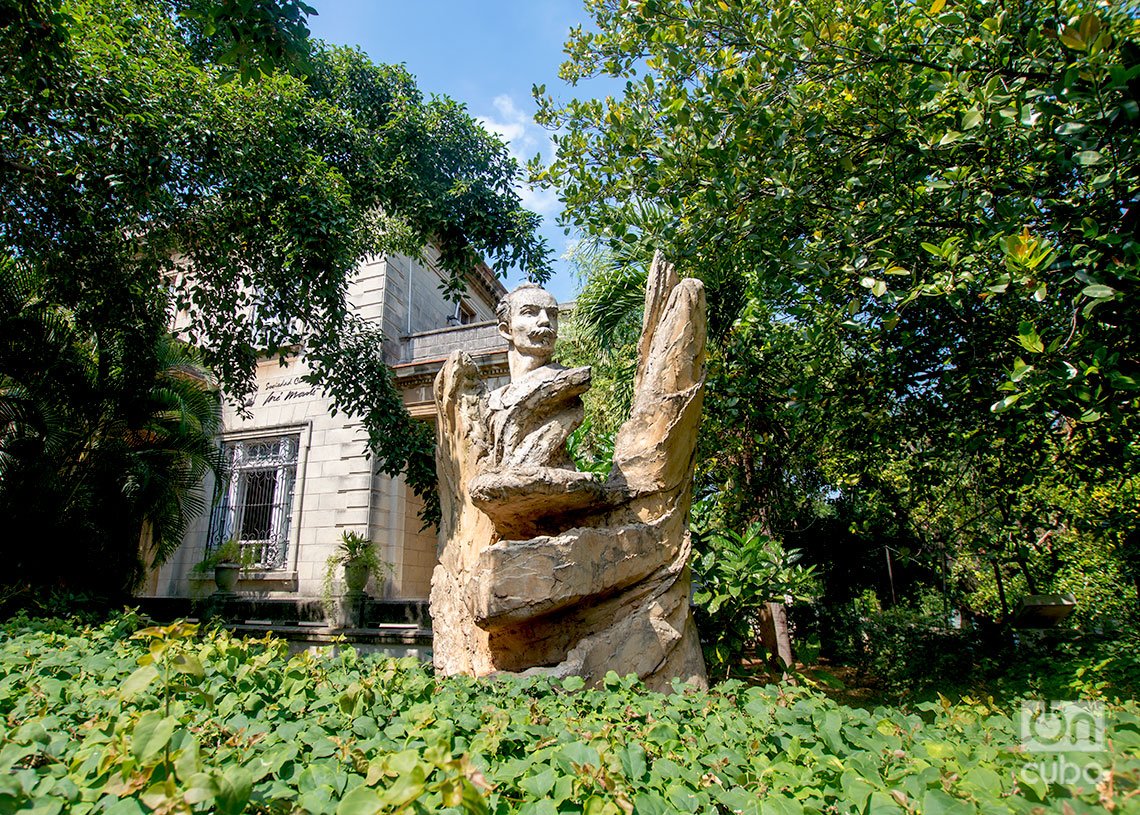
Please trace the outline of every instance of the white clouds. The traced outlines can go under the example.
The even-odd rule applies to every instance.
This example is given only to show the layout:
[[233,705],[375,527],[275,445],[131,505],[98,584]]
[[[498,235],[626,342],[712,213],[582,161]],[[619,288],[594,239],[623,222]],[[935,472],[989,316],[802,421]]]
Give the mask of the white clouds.
[[479,121],[489,130],[495,133],[509,143],[517,158],[520,154],[533,153],[538,143],[536,133],[539,129],[530,116],[519,109],[511,96],[503,94],[495,97],[492,103],[497,113],[497,119],[479,117]]
[[[504,94],[495,97],[492,104],[496,112],[494,117],[475,117],[487,130],[498,135],[507,143],[511,154],[522,164],[540,152],[546,160],[550,160],[554,148],[547,131],[535,124],[531,115],[520,109],[511,96]],[[526,208],[545,216],[553,216],[559,211],[560,205],[554,192],[550,190],[533,189],[522,183],[517,189],[523,204]]]

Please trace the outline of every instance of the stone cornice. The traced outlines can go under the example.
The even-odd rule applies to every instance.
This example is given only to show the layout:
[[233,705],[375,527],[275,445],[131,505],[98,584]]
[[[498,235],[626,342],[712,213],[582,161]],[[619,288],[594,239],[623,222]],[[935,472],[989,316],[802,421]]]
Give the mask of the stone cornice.
[[[431,384],[447,358],[445,356],[392,366],[396,386],[401,389],[410,389]],[[481,375],[486,378],[504,375],[510,373],[505,349],[473,355],[473,359],[477,366]]]

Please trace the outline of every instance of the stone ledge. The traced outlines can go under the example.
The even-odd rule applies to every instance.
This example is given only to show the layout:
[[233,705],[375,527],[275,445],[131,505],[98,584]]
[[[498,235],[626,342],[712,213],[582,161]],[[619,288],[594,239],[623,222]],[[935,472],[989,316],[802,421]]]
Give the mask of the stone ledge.
[[[243,590],[256,592],[277,591],[296,592],[299,587],[299,577],[297,571],[275,570],[243,572],[239,578],[238,585],[239,592]],[[197,585],[213,583],[213,573],[197,573],[191,572],[188,577],[191,583]]]
[[[284,627],[300,625],[327,626],[320,598],[307,597],[285,598],[263,598],[239,594],[228,596],[213,595],[200,599],[169,597],[140,597],[135,599],[141,612],[161,622],[168,622],[181,618],[201,618],[210,616],[235,624],[251,623]],[[405,627],[430,630],[430,618],[427,600],[411,600],[366,598],[362,619],[366,630]]]
[[389,625],[382,628],[336,628],[328,626],[315,626],[305,625],[287,626],[263,623],[247,622],[230,624],[224,626],[232,632],[244,636],[264,636],[269,634],[293,641],[301,640],[316,643],[338,644],[343,642],[412,645],[427,647],[432,645],[433,636],[431,630],[408,626]]

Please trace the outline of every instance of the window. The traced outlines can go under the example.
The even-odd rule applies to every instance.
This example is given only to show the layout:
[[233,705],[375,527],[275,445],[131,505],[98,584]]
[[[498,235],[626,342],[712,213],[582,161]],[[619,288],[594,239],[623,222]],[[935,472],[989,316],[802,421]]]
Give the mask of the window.
[[236,538],[249,565],[269,569],[284,567],[287,554],[299,449],[299,434],[237,440],[225,443],[224,452],[229,470],[229,481],[212,517],[209,548],[214,549],[227,539]]
[[447,318],[447,325],[450,327],[470,324],[475,321],[476,314],[473,308],[465,301],[461,301],[456,303],[455,313]]

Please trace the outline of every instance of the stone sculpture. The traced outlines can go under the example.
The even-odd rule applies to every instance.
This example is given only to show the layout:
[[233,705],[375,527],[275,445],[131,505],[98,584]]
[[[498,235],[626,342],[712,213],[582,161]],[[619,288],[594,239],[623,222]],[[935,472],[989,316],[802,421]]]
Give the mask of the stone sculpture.
[[500,331],[509,342],[510,384],[488,393],[470,356],[458,350],[450,356],[434,382],[439,419],[437,461],[442,509],[439,562],[433,575],[431,598],[435,666],[443,674],[542,671],[558,676],[577,675],[596,685],[608,671],[635,673],[654,689],[667,690],[674,676],[701,687],[706,684],[704,665],[690,609],[689,536],[687,526],[696,438],[703,395],[706,328],[704,289],[697,279],[679,281],[673,267],[657,255],[649,275],[631,416],[617,435],[613,470],[606,482],[574,469],[565,442],[584,417],[581,396],[590,386],[590,368],[566,368],[551,362],[558,318],[557,303],[544,289],[526,283],[503,299],[498,314]]

